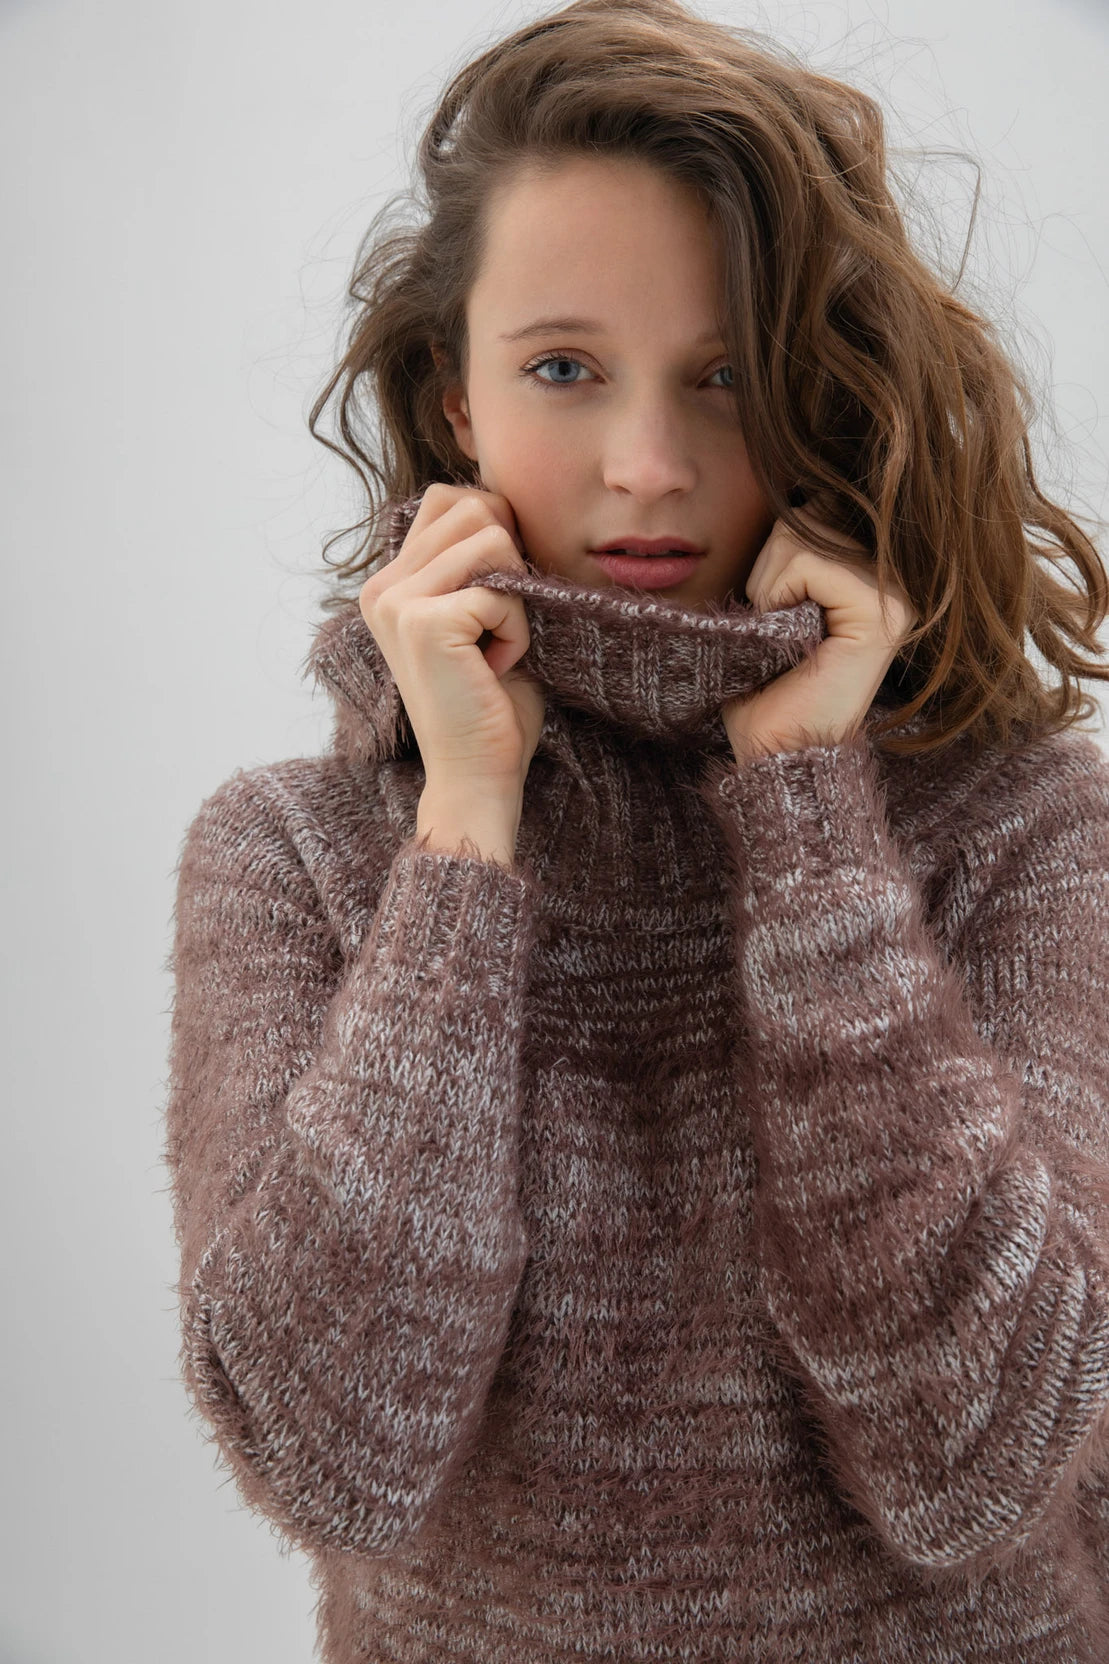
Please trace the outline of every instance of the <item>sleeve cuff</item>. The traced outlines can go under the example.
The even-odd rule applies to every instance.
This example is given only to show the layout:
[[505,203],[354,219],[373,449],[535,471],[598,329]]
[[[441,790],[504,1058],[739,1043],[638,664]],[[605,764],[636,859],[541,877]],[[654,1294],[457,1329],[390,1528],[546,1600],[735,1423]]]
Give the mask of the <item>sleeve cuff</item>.
[[865,731],[861,731],[841,743],[816,745],[799,750],[767,754],[740,765],[733,756],[712,762],[703,779],[700,792],[716,813],[734,828],[745,866],[754,880],[793,868],[801,852],[832,865],[869,863],[886,849],[886,810],[875,755]]
[[375,934],[380,963],[417,971],[418,976],[501,996],[515,995],[530,953],[535,929],[538,882],[529,865],[512,870],[496,862],[449,852],[423,850],[410,843],[395,853],[378,905]]

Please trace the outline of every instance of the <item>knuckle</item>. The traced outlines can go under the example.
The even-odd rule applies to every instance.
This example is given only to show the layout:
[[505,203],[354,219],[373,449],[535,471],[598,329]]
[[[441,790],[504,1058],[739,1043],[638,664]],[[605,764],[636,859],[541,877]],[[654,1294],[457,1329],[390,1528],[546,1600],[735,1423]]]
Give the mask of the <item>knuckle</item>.
[[376,616],[391,627],[395,627],[402,614],[394,586],[382,590],[376,601],[375,608]]
[[394,606],[391,617],[398,634],[420,629],[432,613],[437,597],[417,595],[409,597],[404,603],[399,602]]

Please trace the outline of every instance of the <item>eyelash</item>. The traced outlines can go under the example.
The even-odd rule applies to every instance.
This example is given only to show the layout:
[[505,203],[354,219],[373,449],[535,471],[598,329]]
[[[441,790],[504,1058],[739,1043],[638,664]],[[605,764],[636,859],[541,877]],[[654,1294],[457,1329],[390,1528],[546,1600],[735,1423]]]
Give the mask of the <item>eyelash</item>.
[[[539,378],[534,372],[548,363],[557,362],[571,362],[587,369],[586,365],[572,353],[563,351],[554,351],[543,355],[524,365],[519,372],[522,377],[532,380],[533,384],[541,387],[546,390],[555,390],[565,388],[574,388],[586,384],[583,382],[572,382],[556,383]],[[714,375],[725,369],[732,369],[731,365],[727,363],[718,366],[709,374]],[[735,387],[720,387],[713,390],[733,392]]]

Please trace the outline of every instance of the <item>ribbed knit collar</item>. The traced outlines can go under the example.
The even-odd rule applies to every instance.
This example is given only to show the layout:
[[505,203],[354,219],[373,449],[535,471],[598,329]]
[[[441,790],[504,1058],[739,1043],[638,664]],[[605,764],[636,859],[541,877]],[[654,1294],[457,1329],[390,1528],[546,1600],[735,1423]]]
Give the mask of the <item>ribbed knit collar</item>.
[[[576,754],[574,735],[584,724],[590,729],[708,749],[728,747],[720,711],[726,700],[752,691],[813,654],[826,633],[824,610],[814,601],[763,613],[732,599],[704,612],[615,585],[596,589],[530,570],[491,572],[478,580],[483,586],[523,597],[528,617],[531,645],[518,663],[543,685],[548,699],[537,750],[565,758]],[[376,762],[419,753],[396,682],[354,600],[329,615],[317,631],[303,671],[329,690],[335,707],[334,749],[353,762]],[[383,548],[387,561],[397,554],[421,500],[418,496],[387,505]]]

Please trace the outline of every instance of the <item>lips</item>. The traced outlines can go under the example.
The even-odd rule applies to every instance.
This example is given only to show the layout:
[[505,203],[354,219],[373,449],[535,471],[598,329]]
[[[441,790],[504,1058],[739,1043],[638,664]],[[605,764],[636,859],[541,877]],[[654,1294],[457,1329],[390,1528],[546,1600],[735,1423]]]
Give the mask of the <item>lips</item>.
[[668,556],[679,556],[685,558],[692,552],[682,550],[675,546],[670,546],[648,553],[637,549],[620,546],[615,546],[597,552],[606,554],[623,555],[638,558],[656,559]]
[[696,554],[660,552],[657,556],[646,556],[618,551],[596,552],[592,557],[614,582],[637,589],[666,590],[676,587],[690,577],[700,557]]
[[652,539],[630,536],[609,542],[596,548],[592,552],[596,554],[609,553],[645,557],[668,555],[700,555],[704,553],[702,549],[688,540],[673,535]]

